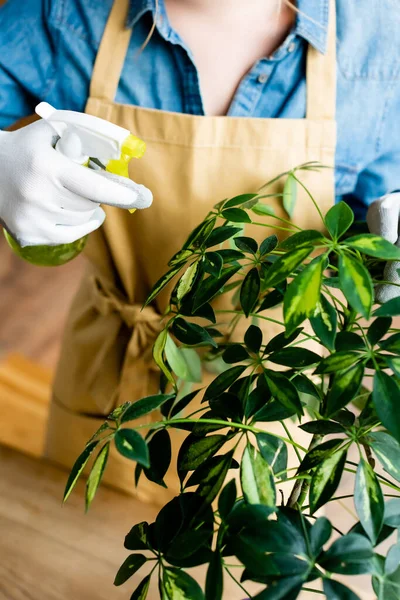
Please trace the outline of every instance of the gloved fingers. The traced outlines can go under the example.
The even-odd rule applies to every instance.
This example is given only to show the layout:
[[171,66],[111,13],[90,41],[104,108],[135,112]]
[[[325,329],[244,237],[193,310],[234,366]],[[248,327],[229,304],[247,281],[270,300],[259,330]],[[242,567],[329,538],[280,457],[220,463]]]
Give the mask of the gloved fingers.
[[370,205],[367,214],[367,222],[370,232],[379,235],[392,243],[396,243],[399,237],[400,198],[400,193],[392,193],[394,194],[389,194],[377,200]]
[[63,168],[61,174],[61,182],[65,188],[77,195],[90,200],[99,204],[106,204],[128,209],[135,208],[147,208],[152,203],[152,194],[148,189],[126,178],[111,174],[98,171],[91,170],[79,165],[71,163],[68,159],[65,159]]
[[139,184],[128,178],[119,176],[102,170],[97,172],[97,174],[119,185],[126,187],[127,189],[137,193],[137,198],[134,206],[127,206],[114,201],[103,202],[108,205],[115,206],[122,208],[129,208],[144,209],[151,206],[153,199],[152,192],[148,188],[141,184]]
[[72,212],[91,213],[95,210],[98,205],[92,201],[86,198],[84,198],[72,192],[65,188],[62,188],[62,191],[58,200],[57,201],[57,213],[59,214],[61,211],[67,213]]
[[387,263],[384,272],[384,280],[392,283],[383,284],[377,287],[375,295],[376,301],[382,304],[396,297],[400,296],[400,276],[398,272],[400,269],[400,262],[396,261]]
[[105,212],[99,206],[94,212],[92,217],[87,222],[72,226],[66,225],[55,225],[55,232],[56,244],[60,244],[71,243],[85,236],[99,228],[103,223],[106,217]]

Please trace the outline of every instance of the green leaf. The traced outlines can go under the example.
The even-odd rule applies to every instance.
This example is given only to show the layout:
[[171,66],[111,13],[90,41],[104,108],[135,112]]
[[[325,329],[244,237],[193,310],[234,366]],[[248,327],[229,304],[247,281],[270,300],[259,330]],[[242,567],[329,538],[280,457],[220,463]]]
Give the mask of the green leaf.
[[335,343],[337,327],[337,314],[336,310],[323,294],[321,294],[319,303],[317,305],[316,310],[310,320],[311,325],[314,332],[325,347],[332,351],[335,349]]
[[173,267],[164,275],[159,279],[153,287],[151,292],[144,303],[144,307],[148,306],[156,297],[166,285],[170,282],[186,263],[186,260],[178,263]]
[[391,261],[394,260],[400,261],[400,248],[394,244],[374,234],[363,234],[361,235],[357,235],[346,239],[346,245],[359,251],[364,254],[377,258]]
[[260,257],[263,257],[269,254],[276,248],[278,244],[278,240],[277,236],[273,234],[273,235],[267,237],[261,244],[259,250]]
[[329,579],[324,579],[323,582],[324,590],[327,600],[360,600],[359,596],[358,596],[349,588],[343,584],[339,582]]
[[359,313],[365,318],[369,318],[373,300],[373,287],[371,277],[367,270],[361,262],[346,254],[341,254],[339,258],[339,279],[342,290],[352,308]]
[[235,504],[237,495],[236,483],[234,479],[232,479],[226,484],[219,497],[218,502],[218,509],[220,516],[222,520],[226,520],[231,512]]
[[308,433],[313,434],[318,434],[327,435],[335,433],[343,433],[347,430],[339,423],[332,421],[322,420],[318,420],[303,424],[300,428]]
[[222,558],[219,549],[213,553],[207,572],[205,590],[205,596],[206,600],[222,600],[223,588],[223,573]]
[[228,364],[232,364],[246,360],[250,357],[246,349],[242,345],[238,344],[233,344],[228,346],[224,352],[223,356],[223,360]]
[[314,513],[331,499],[336,491],[339,485],[345,465],[347,454],[345,450],[334,454],[323,461],[316,469],[312,477],[310,489],[310,509],[312,514]]
[[146,443],[137,431],[130,429],[119,429],[115,435],[115,444],[118,451],[122,456],[135,461],[145,467],[150,467],[148,447]]
[[247,365],[239,365],[231,368],[225,371],[215,378],[207,388],[204,397],[203,401],[207,401],[211,398],[219,396],[236,381],[245,370]]
[[383,525],[384,515],[384,499],[379,482],[371,466],[361,457],[357,470],[354,501],[356,510],[362,526],[373,544],[376,542]]
[[147,522],[143,521],[133,526],[128,534],[126,535],[124,543],[124,547],[129,550],[145,550],[149,548],[148,541],[149,526]]
[[[374,320],[368,329],[367,335],[369,342],[373,345],[377,344],[390,328],[392,324],[392,319],[389,317],[379,317]],[[400,349],[400,342],[399,344],[399,351]]]
[[300,274],[296,276],[288,287],[284,299],[284,319],[287,333],[289,334],[295,330],[305,319],[313,316],[320,299],[320,294],[323,272],[326,265],[326,256],[319,256],[310,263],[305,268]]
[[291,335],[286,335],[286,332],[283,332],[277,335],[269,341],[264,350],[264,355],[279,350],[284,347],[292,343],[300,334],[303,330],[303,328],[297,328]]
[[248,444],[243,454],[241,465],[241,482],[243,494],[247,502],[251,504],[262,504],[272,508],[275,508],[276,495],[274,480],[272,471],[270,467],[259,452],[252,446]]
[[314,523],[309,534],[310,542],[311,549],[313,558],[317,558],[321,552],[324,546],[329,540],[331,536],[332,532],[332,526],[328,519],[324,517],[320,517]]
[[269,293],[265,296],[257,312],[258,313],[262,312],[270,308],[277,306],[282,303],[284,297],[283,293],[278,290],[274,289]]
[[251,352],[258,353],[261,347],[263,335],[261,330],[258,326],[254,325],[250,325],[246,331],[244,337],[244,341],[246,346]]
[[197,582],[186,572],[180,569],[169,567],[164,569],[163,585],[165,593],[163,600],[204,600],[203,592]]
[[187,345],[195,345],[199,346],[206,345],[210,345],[217,348],[217,344],[206,329],[194,323],[189,322],[181,317],[179,317],[174,320],[172,327],[172,331],[178,340]]
[[400,442],[400,412],[398,409],[398,400],[400,396],[400,387],[394,378],[382,371],[377,371],[374,376],[373,401],[379,419],[389,432],[394,436],[396,440]]
[[161,429],[155,433],[148,443],[148,447],[150,460],[150,468],[144,469],[144,473],[147,479],[160,485],[163,487],[167,487],[163,481],[171,462],[171,442],[169,432],[165,429]]
[[355,398],[359,391],[363,380],[365,369],[363,363],[358,363],[347,370],[338,373],[334,376],[332,385],[326,400],[326,406],[325,417],[330,417],[346,406],[349,402]]
[[386,472],[398,481],[400,481],[400,446],[399,442],[386,432],[379,431],[368,434],[368,439],[371,447]]
[[149,589],[151,576],[147,575],[141,582],[139,585],[133,593],[130,600],[146,600]]
[[85,502],[86,510],[87,512],[94,498],[101,481],[107,462],[109,453],[110,441],[103,446],[103,447],[98,454],[95,460],[87,481],[86,487],[85,498]]
[[156,364],[162,372],[166,378],[173,386],[175,388],[176,386],[174,378],[172,374],[167,366],[164,361],[164,352],[166,344],[168,334],[168,330],[164,328],[157,337],[154,343],[153,348],[153,358]]
[[285,182],[283,192],[283,205],[287,214],[292,219],[293,215],[297,199],[297,182],[295,177],[293,173],[290,171]]
[[359,534],[351,533],[338,538],[332,545],[319,561],[319,564],[328,571],[341,574],[354,575],[369,573],[371,570],[374,553],[371,543],[365,536]]
[[325,223],[329,232],[334,240],[338,240],[351,226],[354,220],[354,214],[350,207],[345,202],[341,201],[332,207],[325,216]]
[[309,246],[317,242],[321,242],[324,238],[323,234],[316,230],[303,230],[305,231],[300,231],[292,235],[283,241],[280,245],[280,249],[288,250],[293,250],[299,248],[303,246]]
[[[199,485],[196,491],[196,496],[202,501],[202,505],[198,512],[202,512],[204,508],[211,504],[218,494],[223,485],[232,462],[232,453],[221,456],[214,456],[200,467],[201,471],[199,478]],[[197,470],[192,476],[197,474]]]
[[261,286],[259,273],[257,268],[252,268],[246,275],[243,281],[240,291],[240,300],[241,306],[247,318],[255,307],[257,303],[260,291]]
[[399,354],[400,352],[400,332],[389,337],[382,341],[379,345],[381,349],[394,354]]
[[218,253],[222,258],[224,263],[234,262],[237,261],[241,260],[245,258],[245,254],[237,250],[231,249],[220,249],[219,248]]
[[185,250],[190,247],[196,248],[205,243],[213,230],[216,221],[216,217],[212,216],[211,218],[207,219],[199,224],[189,235],[182,249]]
[[209,458],[218,452],[227,441],[227,437],[224,435],[213,435],[201,438],[191,435],[189,435],[183,443],[180,449],[178,459],[178,471],[188,471],[197,469],[200,466]]
[[183,298],[192,288],[200,265],[200,261],[196,261],[189,266],[181,277],[177,285],[176,292],[176,299],[180,302]]
[[234,238],[234,242],[237,247],[244,252],[254,254],[256,253],[258,249],[258,245],[256,241],[252,238],[243,236],[238,237]]
[[277,351],[271,354],[268,358],[269,361],[273,363],[294,368],[297,367],[304,367],[312,365],[319,362],[322,359],[319,355],[305,348],[289,347]]
[[272,399],[264,406],[259,409],[254,415],[254,422],[269,422],[282,421],[295,415],[297,412],[294,408],[290,409],[282,405],[278,400]]
[[197,552],[198,550],[206,545],[210,538],[210,532],[207,530],[197,530],[187,529],[178,533],[168,548],[167,560],[172,563],[183,560]]
[[258,197],[258,194],[254,193],[250,193],[246,194],[243,194],[236,196],[229,200],[224,203],[224,209],[229,208],[240,205],[246,204]]
[[303,410],[302,405],[296,388],[286,376],[279,372],[275,372],[270,370],[266,370],[265,373],[266,380],[272,396],[278,400],[282,405],[291,410],[295,410],[298,415],[303,415]]
[[286,479],[285,470],[287,469],[288,453],[286,445],[281,439],[268,433],[258,433],[256,436],[257,443],[262,457],[269,465],[275,474],[280,473],[280,479]]
[[171,411],[171,417],[173,417],[177,415],[185,409],[199,392],[202,390],[198,389],[193,391],[179,399],[179,400],[173,407]]
[[139,418],[155,410],[167,401],[171,399],[175,398],[175,394],[157,394],[140,399],[133,403],[127,408],[123,414],[121,419],[121,423],[125,423]]
[[283,281],[292,274],[294,270],[298,267],[313,250],[313,246],[308,246],[299,248],[279,257],[272,265],[263,281],[264,288],[274,287]]
[[119,586],[123,584],[147,562],[146,556],[139,554],[131,554],[123,563],[118,571],[114,581],[114,586]]
[[256,203],[251,209],[254,213],[260,216],[273,216],[275,215],[275,211],[273,207],[260,202]]
[[222,243],[228,239],[232,238],[236,234],[241,231],[241,228],[237,227],[224,226],[220,226],[213,230],[213,231],[208,238],[206,242],[206,247],[211,247]]
[[221,273],[223,266],[223,260],[221,256],[218,252],[209,252],[204,255],[205,261],[205,271],[206,271],[215,277],[219,277]]
[[208,302],[218,294],[231,277],[241,268],[240,265],[224,268],[219,278],[215,278],[210,276],[202,282],[202,284],[194,296],[194,300],[193,309],[196,310],[204,304]]
[[78,480],[89,460],[91,455],[98,444],[99,440],[94,441],[90,442],[79,456],[73,466],[70,474],[67,481],[66,487],[64,492],[63,501],[66,502],[76,484]]
[[315,373],[334,373],[345,370],[352,366],[362,358],[361,353],[350,351],[339,351],[323,359],[315,371]]
[[171,368],[177,377],[185,381],[198,383],[202,381],[202,371],[201,360],[195,349],[189,348],[181,348],[177,347],[172,338],[168,334],[165,350],[167,360]]
[[368,350],[362,337],[354,332],[346,331],[339,331],[337,335],[336,340],[335,347],[337,351],[360,350]]
[[375,316],[380,317],[391,317],[400,315],[400,295],[388,301],[380,306],[374,313]]
[[343,440],[338,438],[330,439],[316,446],[307,452],[302,461],[299,467],[298,471],[299,473],[303,472],[308,471],[314,468],[324,461],[328,459],[337,452],[339,447],[343,444]]
[[244,223],[251,223],[251,220],[247,212],[241,209],[237,208],[229,208],[222,211],[222,217],[227,220],[231,222]]

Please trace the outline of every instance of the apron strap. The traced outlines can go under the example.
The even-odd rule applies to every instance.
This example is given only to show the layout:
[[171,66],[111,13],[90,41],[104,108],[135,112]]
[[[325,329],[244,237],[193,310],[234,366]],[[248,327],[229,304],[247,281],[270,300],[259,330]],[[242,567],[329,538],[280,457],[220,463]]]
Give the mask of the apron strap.
[[98,51],[94,66],[90,87],[90,97],[114,102],[131,37],[132,30],[125,27],[129,9],[129,0],[114,0],[113,4],[103,35]]
[[336,4],[335,0],[330,0],[330,4],[327,49],[325,55],[310,45],[308,50],[307,59],[307,110],[306,115],[307,119],[318,120],[335,120],[336,114],[336,85],[337,79],[336,68]]
[[[129,9],[129,0],[114,0],[113,4],[99,48],[94,66],[90,88],[90,97],[114,102],[131,37],[132,30],[126,28],[126,21]],[[307,54],[307,109],[306,118],[314,120],[335,120],[336,110],[336,11],[335,0],[329,0],[330,8],[327,50],[325,56],[310,45]]]

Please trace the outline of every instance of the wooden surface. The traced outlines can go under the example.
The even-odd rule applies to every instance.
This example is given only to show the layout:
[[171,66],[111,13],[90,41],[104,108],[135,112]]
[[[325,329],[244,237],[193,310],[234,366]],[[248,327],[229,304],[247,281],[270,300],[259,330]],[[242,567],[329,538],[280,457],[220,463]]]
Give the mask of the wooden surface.
[[[134,524],[142,520],[153,521],[156,515],[156,510],[129,497],[105,488],[100,490],[88,514],[83,511],[83,498],[84,482],[80,482],[66,505],[61,506],[61,499],[66,480],[66,473],[44,462],[26,457],[12,450],[0,447],[0,600],[127,600],[135,587],[147,571],[136,573],[128,583],[119,588],[113,587],[113,580],[119,566],[129,554],[123,547],[124,536]],[[224,600],[242,600],[244,595],[231,580],[227,580]],[[156,584],[151,590],[147,600],[160,600]],[[201,583],[204,578],[204,568],[190,571]]]

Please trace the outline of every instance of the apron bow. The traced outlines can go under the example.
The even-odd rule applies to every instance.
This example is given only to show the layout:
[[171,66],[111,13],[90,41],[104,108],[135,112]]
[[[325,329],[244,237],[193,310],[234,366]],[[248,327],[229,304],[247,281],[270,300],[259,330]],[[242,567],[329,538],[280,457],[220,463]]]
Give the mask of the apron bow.
[[[140,398],[147,393],[149,383],[150,371],[158,371],[152,357],[152,349],[154,342],[162,328],[161,323],[161,316],[151,305],[143,308],[141,304],[129,302],[120,291],[104,283],[100,277],[93,275],[91,285],[93,306],[107,324],[107,334],[93,359],[92,366],[88,375],[90,389],[99,388],[101,380],[101,373],[108,353],[115,351],[115,347],[119,347],[121,351],[120,381],[114,395],[107,403],[107,410],[112,410],[116,404],[120,404],[128,400],[133,401]],[[123,323],[129,331],[124,333],[120,330]],[[105,410],[104,399],[100,408]],[[102,397],[98,393],[94,393],[95,398]]]

